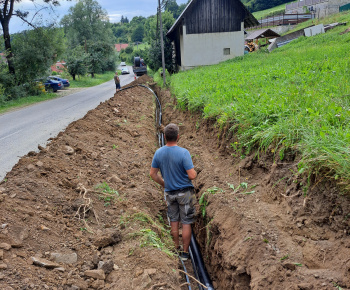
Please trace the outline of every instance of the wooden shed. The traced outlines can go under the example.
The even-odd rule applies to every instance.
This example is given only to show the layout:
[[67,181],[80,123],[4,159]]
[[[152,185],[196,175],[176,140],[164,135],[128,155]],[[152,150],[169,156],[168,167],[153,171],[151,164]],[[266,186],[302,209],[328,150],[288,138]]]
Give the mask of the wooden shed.
[[270,29],[261,29],[253,32],[246,37],[246,40],[253,40],[257,39],[266,38],[268,39],[273,38],[280,37],[280,35],[274,31]]
[[255,18],[239,0],[191,0],[185,9],[168,32],[167,36],[173,41],[175,50],[176,62],[180,70],[183,70],[198,66],[215,64],[244,54],[244,28],[255,26],[259,23]]

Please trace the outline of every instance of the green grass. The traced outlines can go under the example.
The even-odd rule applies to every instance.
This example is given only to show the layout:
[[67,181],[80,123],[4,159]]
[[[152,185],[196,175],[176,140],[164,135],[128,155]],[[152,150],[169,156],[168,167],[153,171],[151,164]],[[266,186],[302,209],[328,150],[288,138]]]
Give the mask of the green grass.
[[[174,75],[171,79],[171,90],[176,96],[179,105],[182,109],[202,112],[204,118],[216,118],[218,126],[230,125],[238,140],[237,146],[247,155],[252,149],[269,150],[276,153],[276,157],[283,160],[285,150],[292,149],[301,151],[302,159],[298,169],[307,172],[321,171],[325,175],[340,181],[350,187],[350,84],[349,80],[350,68],[350,61],[348,48],[350,43],[350,33],[340,35],[349,25],[336,28],[324,34],[308,38],[302,37],[270,53],[262,51],[233,59],[213,66],[201,67]],[[350,21],[350,12],[338,15],[341,21]],[[333,16],[324,22],[335,22],[337,17]]]
[[[259,20],[259,19],[263,18],[263,19],[270,16],[275,15],[279,15],[284,13],[285,11],[286,5],[290,3],[285,3],[272,8],[260,11],[259,11],[252,13],[255,18]],[[290,2],[291,3],[294,1]]]
[[111,80],[113,77],[115,73],[116,72],[107,72],[103,74],[95,74],[95,77],[93,78],[90,76],[76,77],[76,79],[75,81],[70,78],[70,87],[73,88],[90,87],[98,85]]
[[138,45],[134,45],[134,49],[140,49],[145,50],[149,48],[151,46],[147,43],[142,43]]
[[307,21],[301,23],[293,29],[287,32],[288,33],[290,33],[307,27],[313,25],[324,24],[324,25],[333,23],[338,22],[349,22],[350,17],[349,16],[349,11],[348,11],[332,15],[326,18],[318,19],[311,19]]
[[131,237],[140,239],[140,247],[154,247],[159,249],[166,253],[170,256],[173,256],[174,244],[170,232],[169,227],[164,224],[164,220],[160,217],[159,220],[153,220],[151,216],[144,212],[138,212],[132,215],[125,215],[121,217],[120,224],[129,225],[131,229],[130,223],[138,223],[142,228],[138,231],[134,232],[130,234]]
[[[0,113],[3,113],[12,109],[19,108],[37,103],[43,101],[53,99],[59,97],[59,95],[55,93],[44,93],[37,96],[30,96],[18,99],[5,102],[0,102]],[[94,79],[86,76],[82,77],[77,77],[74,82],[71,77],[66,75],[61,75],[61,76],[70,80],[70,88],[74,88],[89,87],[95,86],[111,80],[116,72],[107,72],[103,74],[96,74]]]
[[34,104],[40,102],[52,99],[57,97],[58,96],[54,93],[47,93],[36,96],[30,96],[23,98],[18,99],[0,103],[0,113],[3,113],[12,109],[18,108]]

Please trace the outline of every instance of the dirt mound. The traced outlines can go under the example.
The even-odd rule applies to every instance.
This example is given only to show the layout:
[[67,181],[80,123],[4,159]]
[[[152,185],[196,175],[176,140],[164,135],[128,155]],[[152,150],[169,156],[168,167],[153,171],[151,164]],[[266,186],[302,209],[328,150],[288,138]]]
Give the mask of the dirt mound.
[[[71,124],[38,153],[31,152],[22,158],[1,184],[0,215],[0,289],[117,289],[147,289],[155,285],[161,285],[165,289],[179,289],[179,275],[172,269],[177,269],[177,259],[151,245],[147,238],[154,238],[153,244],[161,245],[167,240],[161,240],[154,234],[162,231],[157,222],[162,216],[165,207],[159,189],[149,178],[149,169],[153,154],[156,149],[154,122],[154,97],[147,89],[136,87],[131,90],[120,91],[111,99],[90,112],[82,119]],[[147,77],[143,77],[143,82],[147,81]]]
[[[161,190],[149,177],[149,169],[153,155],[158,145],[155,132],[154,97],[146,88],[136,87],[119,92],[111,99],[90,112],[83,118],[73,123],[37,153],[31,152],[19,161],[0,186],[0,289],[184,289],[179,286],[183,282],[178,270],[178,260],[167,251],[171,247],[168,233],[160,224],[165,218],[165,206]],[[273,149],[257,157],[252,155],[240,160],[233,149],[235,140],[233,132],[215,127],[214,122],[186,112],[176,110],[176,103],[167,91],[158,91],[163,107],[163,125],[172,122],[180,125],[180,145],[190,150],[199,177],[194,182],[200,204],[195,230],[201,245],[204,259],[216,289],[332,289],[336,287],[349,288],[349,212],[348,199],[333,185],[324,178],[312,177],[308,180],[296,174],[298,157],[296,152],[286,152],[284,160],[274,161]],[[143,76],[131,84],[151,83],[153,79]]]

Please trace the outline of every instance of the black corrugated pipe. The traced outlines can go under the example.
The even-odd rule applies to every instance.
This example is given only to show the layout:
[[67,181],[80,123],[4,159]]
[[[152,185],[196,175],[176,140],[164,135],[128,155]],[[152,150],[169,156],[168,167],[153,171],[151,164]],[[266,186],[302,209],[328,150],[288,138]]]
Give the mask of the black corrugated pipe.
[[[205,266],[204,263],[200,250],[200,248],[195,238],[195,234],[192,232],[191,240],[190,245],[190,252],[192,264],[196,275],[199,281],[204,284],[207,288],[209,290],[214,290],[212,283]],[[200,286],[200,290],[204,287]]]
[[[192,232],[190,247],[190,253],[192,265],[197,279],[204,285],[206,286],[208,290],[214,290],[212,283],[205,266],[200,250],[199,246],[195,238],[193,231]],[[135,85],[120,89],[123,90],[139,86],[143,87],[151,91],[155,97],[157,102],[156,115],[156,123],[158,126],[158,130],[157,135],[158,133],[159,146],[161,147],[165,145],[164,138],[164,133],[159,131],[160,126],[161,128],[162,114],[161,105],[159,100],[157,96],[152,89],[144,85]],[[189,290],[191,290],[189,279],[186,273],[186,278],[188,285]],[[184,270],[187,274],[187,271],[184,264],[181,259],[182,265],[183,263]],[[199,283],[198,285],[199,289],[204,289]]]

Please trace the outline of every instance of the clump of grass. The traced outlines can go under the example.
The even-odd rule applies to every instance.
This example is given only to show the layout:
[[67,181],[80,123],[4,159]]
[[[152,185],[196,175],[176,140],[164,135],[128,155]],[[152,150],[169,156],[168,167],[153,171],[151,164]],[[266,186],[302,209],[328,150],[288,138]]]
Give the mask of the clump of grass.
[[139,223],[143,228],[136,232],[130,234],[131,238],[140,237],[140,247],[150,246],[155,247],[161,250],[170,256],[174,256],[173,255],[174,244],[169,230],[166,225],[154,220],[151,216],[146,213],[142,212],[138,212],[131,215],[126,215],[122,217],[121,222],[122,224],[126,225],[132,222]]
[[203,217],[205,217],[206,213],[206,207],[207,207],[209,203],[208,196],[211,195],[212,195],[218,192],[224,192],[224,190],[215,186],[214,187],[208,188],[201,196],[199,200],[199,203]]
[[[161,75],[162,69],[161,67],[155,74],[154,72],[153,78],[156,83],[161,87],[163,88],[164,87],[163,80],[163,76]],[[169,86],[170,84],[170,75],[168,71],[166,69],[166,86]]]
[[154,247],[161,250],[170,256],[173,256],[174,254],[169,248],[166,243],[162,240],[156,232],[150,229],[141,229],[141,230],[137,232],[132,234],[133,237],[139,236],[141,237],[140,242],[140,247],[148,247],[146,246]]
[[105,202],[104,205],[107,206],[111,204],[115,199],[117,197],[119,197],[119,192],[113,189],[105,182],[102,183],[97,185],[96,184],[95,189],[102,194],[99,195],[99,199],[104,201]]

